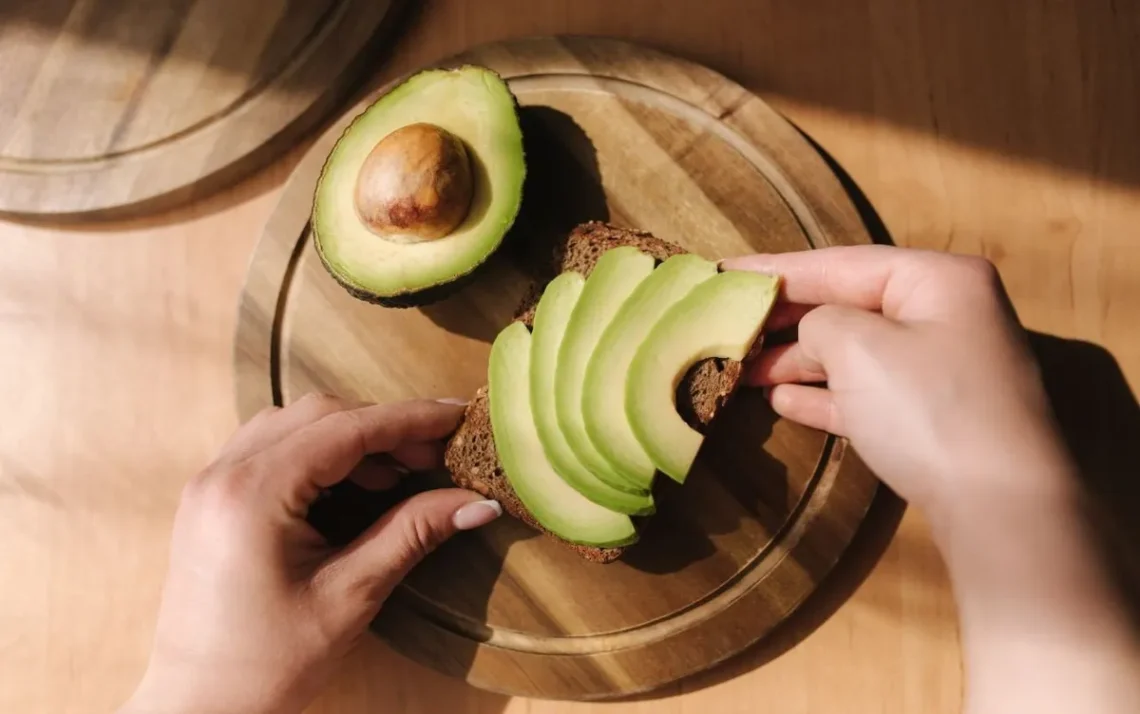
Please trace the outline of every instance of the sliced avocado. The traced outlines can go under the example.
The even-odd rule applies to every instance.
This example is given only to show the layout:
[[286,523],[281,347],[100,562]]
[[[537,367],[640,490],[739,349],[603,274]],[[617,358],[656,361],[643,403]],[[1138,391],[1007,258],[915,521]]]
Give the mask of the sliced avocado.
[[585,376],[589,361],[603,333],[623,305],[640,283],[652,273],[656,262],[652,257],[629,245],[609,250],[600,257],[586,283],[571,316],[559,351],[556,378],[555,400],[559,427],[573,451],[590,472],[612,488],[633,493],[644,493],[644,487],[631,476],[626,476],[595,447],[588,434],[582,408]]
[[505,82],[490,69],[468,66],[451,70],[435,69],[418,73],[384,95],[353,121],[330,152],[316,187],[311,223],[315,246],[327,271],[354,296],[374,302],[397,306],[422,303],[442,293],[442,288],[471,273],[498,248],[520,209],[525,171],[522,137],[514,99]]
[[589,437],[599,452],[625,475],[633,477],[642,488],[650,489],[656,470],[655,464],[637,438],[626,417],[625,402],[626,386],[635,354],[654,326],[668,310],[700,284],[716,275],[716,264],[694,255],[686,254],[669,258],[639,285],[604,332],[590,359],[586,373],[583,400],[583,415]]
[[538,433],[546,454],[555,470],[566,482],[591,501],[621,513],[641,515],[651,514],[655,510],[652,497],[648,493],[635,494],[613,488],[593,474],[581,461],[573,451],[559,427],[555,404],[556,369],[559,350],[573,310],[583,292],[584,278],[574,271],[561,274],[547,285],[536,309],[534,318],[530,373],[530,398]]
[[684,482],[703,441],[703,436],[687,424],[676,411],[675,396],[677,387],[689,368],[700,360],[716,357],[742,360],[753,345],[776,299],[779,285],[779,277],[747,272],[722,272],[697,286],[663,315],[637,350],[631,365],[625,396],[625,410],[632,429],[656,468],[678,482]]
[[524,324],[516,322],[501,331],[492,346],[489,370],[489,399],[493,438],[505,475],[525,507],[543,527],[559,537],[572,543],[600,547],[616,547],[636,542],[637,534],[629,517],[592,502],[564,481],[556,472],[547,457],[536,429],[531,405],[529,381],[532,337]]

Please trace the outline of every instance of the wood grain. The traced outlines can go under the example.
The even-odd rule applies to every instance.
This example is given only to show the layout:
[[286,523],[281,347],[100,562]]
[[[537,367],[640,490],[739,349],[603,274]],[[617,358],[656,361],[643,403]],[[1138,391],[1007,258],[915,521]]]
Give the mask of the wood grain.
[[[823,579],[852,540],[878,484],[842,441],[774,417],[761,394],[742,394],[717,422],[687,487],[666,494],[642,541],[617,565],[598,566],[508,520],[452,542],[416,571],[384,610],[375,628],[393,647],[425,664],[495,692],[554,699],[599,699],[645,692],[707,668],[753,643],[784,621]],[[521,107],[529,174],[518,238],[525,254],[547,258],[574,222],[609,219],[647,230],[710,259],[871,241],[838,180],[804,138],[756,96],[705,68],[627,43],[589,38],[536,38],[485,45],[443,63],[485,65],[506,78]],[[511,318],[532,281],[525,260],[512,264],[502,254],[481,277],[450,298],[427,309],[385,309],[354,300],[325,272],[312,244],[307,212],[325,157],[347,124],[375,99],[371,96],[349,111],[319,139],[290,179],[251,262],[235,345],[236,396],[244,419],[270,404],[284,405],[313,390],[377,403],[418,397],[469,396],[486,381],[488,342]],[[558,215],[569,206],[580,206],[580,216]]]
[[[569,32],[627,37],[713,67],[758,93],[834,156],[867,195],[897,244],[986,255],[996,262],[1026,326],[1062,338],[1066,348],[1047,361],[1051,376],[1080,397],[1061,412],[1089,432],[1081,445],[1098,456],[1096,475],[1135,474],[1134,442],[1133,389],[1140,387],[1140,337],[1135,328],[1140,278],[1139,142],[1140,70],[1133,60],[1140,4],[1134,0],[1068,0],[1016,6],[984,0],[823,0],[814,3],[732,0],[664,4],[645,0],[430,0],[375,77],[376,85],[473,45],[506,37]],[[0,711],[81,714],[114,711],[141,675],[150,643],[172,515],[182,484],[210,459],[238,422],[233,407],[232,336],[246,264],[300,152],[296,152],[231,190],[151,219],[59,229],[0,223],[0,516]],[[372,637],[348,659],[309,714],[679,714],[958,713],[962,694],[955,610],[944,570],[921,515],[911,510],[870,575],[860,586],[854,561],[842,561],[833,575],[853,596],[823,625],[811,614],[828,603],[810,600],[784,631],[711,672],[667,687],[654,699],[598,704],[552,702],[490,695],[396,655]]]
[[0,211],[27,214],[71,214],[95,212],[200,195],[223,180],[232,180],[278,154],[348,94],[359,75],[361,55],[396,4],[390,0],[261,0],[235,3],[227,0],[186,0],[166,3],[141,0],[76,0],[72,2],[15,1],[0,8],[0,62],[5,76],[0,84]]

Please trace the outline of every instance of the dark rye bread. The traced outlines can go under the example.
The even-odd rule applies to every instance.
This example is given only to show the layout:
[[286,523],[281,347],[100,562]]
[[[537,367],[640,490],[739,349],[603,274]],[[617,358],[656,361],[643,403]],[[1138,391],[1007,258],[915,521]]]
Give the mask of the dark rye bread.
[[[448,443],[445,455],[445,465],[457,485],[499,501],[508,513],[538,530],[546,532],[520,502],[504,473],[493,442],[487,390],[484,386],[477,393],[467,408],[461,425]],[[587,277],[603,253],[618,246],[633,246],[660,260],[686,252],[677,246],[657,238],[647,232],[630,230],[599,222],[590,222],[576,228],[564,244],[556,249],[550,265],[536,266],[540,276],[518,310],[516,320],[531,326],[535,309],[546,283],[560,272],[575,271]],[[742,364],[733,360],[710,359],[696,364],[681,382],[677,394],[678,410],[693,427],[701,429],[710,423],[738,386],[742,372]],[[585,559],[600,563],[612,562],[621,556],[625,548],[602,549],[566,543]]]

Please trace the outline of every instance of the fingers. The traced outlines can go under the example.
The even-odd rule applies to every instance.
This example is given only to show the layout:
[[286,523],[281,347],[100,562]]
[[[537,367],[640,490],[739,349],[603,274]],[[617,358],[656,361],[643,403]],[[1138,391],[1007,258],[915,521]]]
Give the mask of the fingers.
[[746,376],[746,383],[752,386],[769,386],[777,384],[797,382],[801,383],[826,382],[827,376],[821,364],[807,355],[803,347],[798,343],[791,343],[763,350],[748,366]]
[[219,461],[233,463],[246,459],[280,441],[293,432],[332,413],[360,407],[362,403],[317,393],[310,393],[285,407],[270,407],[261,411],[239,428],[223,448],[219,456]]
[[890,316],[916,280],[915,268],[926,262],[949,256],[877,245],[845,246],[798,252],[754,255],[724,260],[721,265],[726,270],[747,270],[777,274],[783,277],[783,299],[788,302],[815,305],[835,304],[882,312]]
[[503,512],[497,502],[484,500],[476,493],[459,489],[440,489],[419,494],[395,506],[355,541],[325,564],[315,580],[323,596],[331,598],[338,605],[329,609],[343,612],[343,616],[353,621],[340,623],[351,628],[357,619],[370,620],[383,601],[417,563],[458,531],[477,528],[497,518]]
[[795,384],[781,384],[772,388],[769,398],[774,411],[781,416],[801,424],[841,436],[846,436],[840,415],[831,392],[825,388]]
[[906,329],[880,315],[852,307],[825,305],[812,310],[800,321],[798,342],[764,350],[749,366],[746,378],[750,384],[765,386],[775,385],[768,396],[775,411],[788,419],[835,434],[845,435],[841,412],[838,408],[832,392],[825,388],[799,384],[832,381],[859,371],[860,359],[876,345],[885,342],[891,330]]
[[798,324],[802,318],[817,306],[798,303],[794,303],[781,301],[776,304],[764,324],[764,333],[772,333],[787,329]]
[[[289,507],[299,509],[310,503],[319,491],[340,481],[367,455],[391,452],[411,443],[421,443],[442,439],[455,429],[464,410],[463,406],[424,400],[375,405],[331,413],[299,429],[262,453],[265,468],[275,476],[274,485]],[[416,453],[414,458],[422,458],[423,453]]]
[[757,387],[792,382],[826,382],[830,374],[849,362],[854,350],[864,346],[871,346],[884,338],[887,331],[900,328],[896,324],[879,315],[851,307],[827,305],[815,308],[804,316],[799,325],[799,341],[762,350],[747,367],[746,382]]

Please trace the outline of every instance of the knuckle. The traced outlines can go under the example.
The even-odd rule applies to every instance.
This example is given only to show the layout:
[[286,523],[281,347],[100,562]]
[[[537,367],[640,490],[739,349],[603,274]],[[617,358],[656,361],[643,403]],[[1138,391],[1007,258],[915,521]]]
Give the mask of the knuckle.
[[946,287],[954,290],[971,289],[981,289],[993,291],[999,288],[1001,283],[1000,273],[992,261],[982,256],[956,255],[940,255],[939,260],[939,268],[937,274],[942,280]]
[[968,278],[989,285],[994,285],[1000,282],[1000,274],[994,263],[989,259],[979,256],[958,256],[956,260],[959,271]]
[[833,338],[837,337],[847,338],[849,330],[843,328],[851,322],[850,317],[854,309],[831,305],[824,305],[816,308],[807,313],[800,324],[800,339],[823,337]]
[[826,431],[833,434],[845,434],[842,416],[835,399],[828,399],[825,408],[826,412],[825,417],[825,422],[827,425]]
[[366,426],[360,415],[356,411],[349,410],[345,411],[337,411],[323,417],[327,421],[332,424],[334,430],[339,433],[343,433],[347,437],[351,437],[352,446],[358,453],[363,454],[367,453],[368,437]]
[[211,476],[211,471],[207,469],[190,478],[184,485],[181,491],[180,498],[180,502],[184,503],[193,502],[199,499],[204,491]]
[[417,562],[425,557],[437,548],[443,540],[444,535],[439,527],[433,521],[423,513],[410,511],[401,519],[400,536],[403,540],[401,550],[406,560],[402,565],[408,565]]
[[809,311],[801,320],[799,324],[799,333],[801,337],[805,334],[811,334],[817,331],[831,319],[831,314],[830,306],[823,305]]
[[813,360],[825,363],[831,360],[849,360],[861,354],[873,352],[880,337],[879,318],[856,308],[826,305],[811,310],[801,323],[799,335],[800,342]]
[[230,511],[243,507],[249,492],[249,485],[256,477],[251,466],[245,465],[238,465],[203,473],[191,480],[184,491],[184,497],[204,509],[223,512]]
[[345,409],[346,403],[337,397],[321,392],[308,392],[292,405],[297,409],[317,416],[331,414]]

